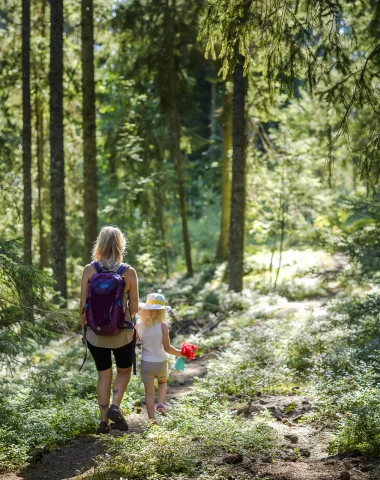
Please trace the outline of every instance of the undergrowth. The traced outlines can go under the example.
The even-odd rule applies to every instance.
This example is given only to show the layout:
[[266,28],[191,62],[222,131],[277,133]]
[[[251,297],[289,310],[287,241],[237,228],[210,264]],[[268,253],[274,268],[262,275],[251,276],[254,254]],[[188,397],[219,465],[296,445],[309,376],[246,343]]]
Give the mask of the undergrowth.
[[[192,279],[175,277],[162,286],[162,290],[172,303],[178,321],[184,318],[207,318],[211,324],[223,313],[225,320],[204,335],[180,335],[173,342],[177,344],[186,339],[199,345],[201,353],[213,350],[215,354],[208,366],[208,376],[195,382],[193,395],[184,398],[173,406],[170,415],[158,426],[147,425],[141,435],[132,434],[118,439],[109,439],[110,456],[105,456],[97,465],[90,479],[181,479],[193,476],[201,480],[227,478],[230,467],[223,463],[223,456],[229,453],[241,454],[246,459],[275,456],[278,446],[276,436],[263,417],[239,419],[234,410],[237,402],[245,403],[262,393],[289,392],[295,384],[309,390],[313,406],[312,412],[304,417],[304,421],[335,427],[329,451],[336,453],[354,449],[373,456],[380,456],[380,418],[378,304],[377,285],[368,283],[363,287],[352,279],[341,280],[342,287],[337,297],[324,306],[312,300],[321,288],[315,281],[311,282],[304,255],[299,255],[299,266],[293,252],[288,259],[284,254],[284,269],[279,285],[291,284],[302,285],[301,277],[306,277],[306,285],[295,289],[279,288],[281,293],[269,289],[268,277],[263,274],[262,281],[250,271],[246,279],[246,289],[240,294],[230,293],[223,281],[226,265],[208,267]],[[19,376],[10,379],[4,375],[0,383],[0,394],[3,400],[0,405],[0,463],[3,469],[14,469],[28,462],[36,449],[58,444],[73,436],[94,432],[98,417],[95,388],[96,374],[92,361],[87,362],[84,373],[77,374],[81,350],[69,342],[61,342],[37,355],[38,367],[29,372],[21,370]],[[143,394],[139,378],[131,380],[123,407],[126,414]],[[331,259],[324,255],[311,259],[311,267],[331,268]],[[308,309],[294,309],[291,302],[303,296],[309,303]],[[324,281],[323,288],[328,288],[328,282]],[[260,256],[254,261],[264,261]]]
[[247,422],[235,417],[231,411],[220,403],[218,396],[204,390],[196,389],[196,396],[183,399],[171,409],[169,418],[159,426],[147,427],[141,435],[134,434],[112,440],[110,445],[109,456],[98,465],[94,474],[85,478],[93,480],[118,480],[125,477],[131,480],[154,479],[182,479],[188,476],[211,475],[207,478],[224,478],[219,475],[227,469],[223,462],[223,455],[230,453],[243,455],[251,459],[264,455],[274,455],[277,447],[276,438],[272,429],[262,420]]
[[[54,360],[50,365],[38,364],[22,371],[18,378],[3,377],[0,383],[0,448],[0,470],[12,470],[20,467],[32,460],[36,452],[52,447],[78,435],[94,432],[98,421],[98,406],[96,398],[96,373],[91,361],[87,362],[83,372],[78,373],[78,368],[83,352],[77,345],[68,347],[66,341],[63,345],[55,346],[55,355]],[[133,402],[141,396],[141,385],[137,379],[132,379],[128,392],[124,400],[123,406],[126,412],[131,411]]]

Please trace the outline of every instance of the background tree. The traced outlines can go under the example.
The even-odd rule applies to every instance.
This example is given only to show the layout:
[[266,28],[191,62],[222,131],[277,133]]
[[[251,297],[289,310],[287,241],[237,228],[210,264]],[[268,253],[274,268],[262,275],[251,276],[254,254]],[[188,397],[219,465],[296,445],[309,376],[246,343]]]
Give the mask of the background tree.
[[231,169],[232,145],[232,106],[233,102],[232,83],[226,81],[224,84],[222,122],[223,121],[222,163],[221,167],[222,171],[221,200],[221,218],[220,233],[216,255],[216,259],[224,261],[228,259],[228,242],[230,227],[231,199],[232,174]]
[[22,120],[23,124],[22,135],[23,175],[23,208],[24,242],[24,261],[28,264],[32,264],[32,208],[31,165],[32,156],[31,147],[31,107],[30,52],[30,0],[23,0],[22,5],[22,108]]
[[98,233],[97,220],[97,176],[96,153],[96,130],[95,105],[94,52],[93,0],[82,0],[81,6],[82,10],[82,79],[83,111],[83,166],[84,176],[83,180],[84,198],[84,260],[87,264],[91,258],[91,250]]
[[176,28],[177,7],[176,0],[166,0],[165,11],[165,19],[167,23],[166,53],[168,62],[168,82],[170,94],[170,122],[172,133],[172,152],[178,187],[179,205],[182,224],[183,241],[187,272],[188,276],[193,276],[193,271],[190,238],[188,226],[184,171],[182,154],[181,149],[181,129],[178,99],[178,79],[179,69],[175,52],[177,35]]
[[228,260],[229,270],[229,288],[237,292],[241,291],[243,287],[244,264],[243,266],[244,255],[245,220],[246,184],[246,109],[245,101],[246,101],[247,80],[244,76],[244,58],[241,54],[238,61],[233,76],[234,87],[233,94],[233,122],[232,126],[233,134],[232,180],[231,203],[229,244],[229,256]]
[[36,177],[37,189],[37,200],[38,232],[39,268],[42,269],[48,266],[49,262],[48,255],[47,228],[45,216],[49,206],[49,200],[46,192],[47,188],[46,169],[46,140],[47,136],[46,131],[47,118],[46,105],[46,92],[48,88],[48,75],[47,54],[48,48],[46,31],[48,22],[46,4],[46,0],[42,0],[37,7],[35,27],[36,26],[35,42],[33,46],[33,85],[35,128],[35,152],[37,163],[37,173]]
[[51,206],[51,256],[53,272],[53,277],[56,283],[55,288],[66,299],[66,234],[65,199],[64,141],[63,110],[63,0],[52,0],[51,6],[50,49],[50,71],[49,75],[50,93],[50,184]]

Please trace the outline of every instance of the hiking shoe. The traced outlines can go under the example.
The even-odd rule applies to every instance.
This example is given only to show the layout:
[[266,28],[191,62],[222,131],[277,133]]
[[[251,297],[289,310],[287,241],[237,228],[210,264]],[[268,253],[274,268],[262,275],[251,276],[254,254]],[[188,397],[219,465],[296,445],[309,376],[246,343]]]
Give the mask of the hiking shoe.
[[112,403],[108,411],[108,418],[113,421],[112,428],[118,430],[123,431],[127,431],[128,429],[128,425],[123,414],[121,409],[117,405],[113,404]]
[[110,428],[108,422],[102,421],[99,424],[99,425],[96,432],[97,435],[103,434],[107,435],[110,434]]
[[167,416],[166,411],[165,405],[161,404],[158,404],[156,408],[157,413],[163,416]]
[[111,423],[111,428],[115,430],[123,431],[124,432],[128,431],[128,425],[126,421],[125,420],[121,422],[117,422]]

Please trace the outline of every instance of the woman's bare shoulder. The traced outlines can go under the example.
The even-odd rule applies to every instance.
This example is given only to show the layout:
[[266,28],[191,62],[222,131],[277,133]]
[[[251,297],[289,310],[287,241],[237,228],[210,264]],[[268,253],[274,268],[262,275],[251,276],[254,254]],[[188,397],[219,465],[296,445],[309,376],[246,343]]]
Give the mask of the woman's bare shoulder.
[[125,274],[126,278],[131,278],[129,279],[135,278],[137,277],[137,273],[135,269],[131,266],[129,266],[129,268],[125,271],[124,276]]
[[84,267],[83,272],[83,276],[91,277],[95,272],[95,270],[92,264],[88,264]]

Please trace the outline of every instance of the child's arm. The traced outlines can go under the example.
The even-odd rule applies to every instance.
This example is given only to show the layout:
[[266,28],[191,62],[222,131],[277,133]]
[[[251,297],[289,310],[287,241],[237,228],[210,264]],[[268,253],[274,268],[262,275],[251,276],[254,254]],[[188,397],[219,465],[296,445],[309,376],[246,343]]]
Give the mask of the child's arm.
[[170,340],[168,326],[162,322],[161,327],[161,328],[163,336],[163,343],[164,349],[167,353],[172,354],[178,356],[182,356],[182,354],[181,350],[175,348],[170,344]]

